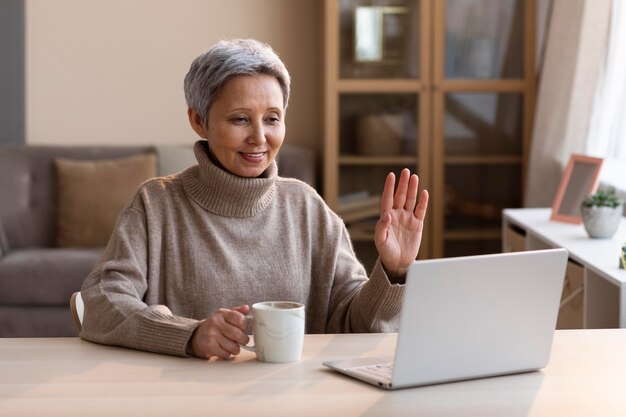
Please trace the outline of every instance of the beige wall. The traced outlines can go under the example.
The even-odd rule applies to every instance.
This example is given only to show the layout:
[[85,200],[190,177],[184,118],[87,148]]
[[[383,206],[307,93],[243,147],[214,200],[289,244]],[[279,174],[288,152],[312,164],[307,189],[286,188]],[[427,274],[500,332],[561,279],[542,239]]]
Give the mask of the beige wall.
[[123,144],[188,143],[196,139],[188,124],[182,82],[191,62],[198,54],[220,39],[251,37],[270,43],[283,59],[292,76],[292,93],[287,120],[287,140],[321,150],[321,87],[322,9],[319,0],[235,0],[221,1],[199,0],[26,0],[26,142],[32,144]]

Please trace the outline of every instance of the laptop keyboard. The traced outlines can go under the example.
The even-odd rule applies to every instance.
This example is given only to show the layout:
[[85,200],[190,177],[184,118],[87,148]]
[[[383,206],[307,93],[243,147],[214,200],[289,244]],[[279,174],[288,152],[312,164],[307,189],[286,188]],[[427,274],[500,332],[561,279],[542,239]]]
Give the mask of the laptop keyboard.
[[351,370],[355,373],[382,381],[390,381],[391,379],[393,367],[393,362],[388,363],[363,366],[351,368]]

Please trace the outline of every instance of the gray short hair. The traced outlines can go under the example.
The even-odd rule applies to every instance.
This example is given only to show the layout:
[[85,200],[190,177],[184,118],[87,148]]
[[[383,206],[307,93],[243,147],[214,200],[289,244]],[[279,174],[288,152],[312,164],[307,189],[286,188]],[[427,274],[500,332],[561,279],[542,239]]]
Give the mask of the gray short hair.
[[235,76],[268,74],[275,77],[279,83],[282,90],[285,110],[287,107],[290,90],[290,76],[284,64],[269,45],[252,39],[237,39],[235,40],[221,41],[199,56],[193,61],[184,81],[184,89],[187,105],[201,116],[203,122],[206,126],[209,109],[218,96],[226,82]]

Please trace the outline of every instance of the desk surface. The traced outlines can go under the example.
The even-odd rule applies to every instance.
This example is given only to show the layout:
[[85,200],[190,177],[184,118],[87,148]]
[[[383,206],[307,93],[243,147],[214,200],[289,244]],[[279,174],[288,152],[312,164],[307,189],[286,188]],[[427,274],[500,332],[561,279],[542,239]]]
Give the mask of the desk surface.
[[197,359],[172,357],[92,344],[76,338],[24,339],[0,339],[0,416],[112,416],[116,415],[185,416],[446,416],[626,416],[626,329],[556,331],[550,364],[543,371],[388,392],[326,370],[321,361],[360,355],[392,355],[396,338],[395,334],[307,335],[302,361],[290,364],[268,364],[257,362],[252,353],[246,352],[230,361],[205,361]]

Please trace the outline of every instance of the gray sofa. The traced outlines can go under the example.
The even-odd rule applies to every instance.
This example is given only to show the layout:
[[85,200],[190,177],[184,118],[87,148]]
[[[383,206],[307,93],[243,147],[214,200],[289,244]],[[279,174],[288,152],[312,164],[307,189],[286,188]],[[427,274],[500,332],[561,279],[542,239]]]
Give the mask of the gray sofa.
[[[162,146],[124,147],[89,146],[85,147],[55,146],[0,146],[0,337],[27,337],[76,336],[68,302],[72,293],[80,289],[83,281],[101,255],[103,248],[55,248],[56,217],[55,208],[55,172],[53,162],[55,158],[90,160],[114,159],[141,153],[153,152],[157,155],[158,175],[167,175],[194,163],[191,147]],[[285,145],[278,154],[279,175],[298,178],[316,187],[316,158],[314,152],[305,148]]]

